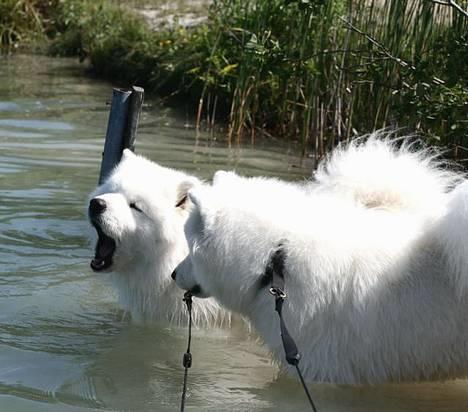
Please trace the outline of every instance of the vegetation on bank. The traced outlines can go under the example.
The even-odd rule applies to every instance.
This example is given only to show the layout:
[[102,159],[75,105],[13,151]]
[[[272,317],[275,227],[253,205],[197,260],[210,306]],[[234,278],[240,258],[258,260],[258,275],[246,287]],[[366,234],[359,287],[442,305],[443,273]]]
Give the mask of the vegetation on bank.
[[0,0],[0,38],[5,49],[43,36],[49,38],[49,52],[58,55],[76,56],[89,60],[94,71],[107,78],[140,85],[163,96],[191,98],[199,124],[210,126],[218,119],[227,119],[229,127],[228,137],[231,141],[253,136],[258,131],[300,140],[305,150],[314,149],[320,157],[335,142],[382,127],[403,127],[409,131],[419,131],[431,140],[459,148],[468,147],[468,36],[467,0],[455,2],[420,0],[212,0],[207,21],[190,29],[175,26],[158,31],[151,30],[139,16],[127,8],[109,0]]
[[0,45],[2,49],[10,50],[24,44],[30,46],[39,42],[43,42],[46,38],[43,28],[43,16],[40,11],[39,6],[39,2],[33,2],[25,0],[0,0]]

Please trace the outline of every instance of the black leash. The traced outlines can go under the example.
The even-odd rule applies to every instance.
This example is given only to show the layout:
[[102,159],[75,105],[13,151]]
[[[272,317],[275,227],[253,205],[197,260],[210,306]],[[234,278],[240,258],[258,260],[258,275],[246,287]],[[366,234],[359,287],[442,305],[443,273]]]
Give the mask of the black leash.
[[301,356],[296,345],[294,340],[289,333],[285,324],[282,314],[282,308],[286,295],[284,291],[285,282],[284,277],[284,270],[285,254],[281,244],[278,249],[273,254],[266,268],[265,275],[267,276],[271,276],[271,283],[270,292],[275,298],[275,309],[279,316],[282,341],[286,357],[287,363],[295,367],[310,404],[313,411],[318,412],[307,387],[299,367],[299,363]]
[[191,310],[192,308],[192,295],[190,291],[187,291],[184,295],[183,299],[186,304],[189,316],[188,339],[188,343],[187,350],[183,357],[183,365],[185,369],[184,374],[183,388],[181,402],[181,406],[180,411],[183,412],[185,407],[186,396],[187,388],[187,382],[188,370],[192,364],[192,356],[190,351],[191,341],[192,316]]
[[[284,265],[285,257],[284,250],[280,247],[275,251],[267,265],[265,272],[266,276],[271,277],[271,283],[270,292],[275,298],[275,309],[279,316],[282,341],[286,356],[286,359],[289,364],[295,367],[310,404],[313,411],[317,412],[315,405],[307,387],[299,367],[299,361],[301,357],[296,344],[286,327],[282,314],[282,309],[284,301],[286,297],[284,290],[285,283],[284,278]],[[180,412],[184,412],[186,399],[188,370],[192,364],[192,356],[190,351],[191,343],[192,313],[192,294],[188,290],[184,295],[183,299],[186,304],[189,316],[188,345],[183,357],[184,375],[183,387]]]

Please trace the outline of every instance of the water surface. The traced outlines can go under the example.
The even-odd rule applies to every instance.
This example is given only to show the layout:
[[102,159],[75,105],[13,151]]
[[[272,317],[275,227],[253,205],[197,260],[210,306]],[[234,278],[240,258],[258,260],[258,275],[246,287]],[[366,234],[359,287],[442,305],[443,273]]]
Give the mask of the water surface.
[[[0,71],[0,411],[178,411],[183,373],[181,360],[186,344],[186,330],[163,325],[137,326],[124,318],[105,276],[93,274],[88,267],[93,247],[89,240],[91,231],[85,217],[85,199],[96,184],[107,121],[112,85],[86,77],[81,67],[72,61],[32,56],[3,58]],[[194,364],[190,372],[187,411],[308,411],[301,388],[294,379],[279,376],[262,346],[243,334],[218,331],[196,331],[193,343]],[[258,140],[253,148],[249,143],[239,147],[227,148],[223,140],[203,134],[197,138],[191,117],[182,109],[178,111],[163,108],[155,101],[149,101],[142,116],[136,151],[164,165],[181,169],[208,179],[216,169],[233,169],[249,175],[271,175],[298,180],[310,174],[311,164],[298,157],[298,147]],[[468,411],[468,386],[465,381],[442,383],[352,388],[332,385],[310,385],[320,412],[357,411]]]

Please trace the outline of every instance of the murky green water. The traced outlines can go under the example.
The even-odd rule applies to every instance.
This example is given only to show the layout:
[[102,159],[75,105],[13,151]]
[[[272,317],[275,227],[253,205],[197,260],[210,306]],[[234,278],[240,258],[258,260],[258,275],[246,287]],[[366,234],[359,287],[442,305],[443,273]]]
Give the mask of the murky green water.
[[[70,60],[56,60],[39,57],[18,56],[8,59],[2,57],[0,75],[0,411],[74,411],[81,410],[134,411],[178,411],[183,373],[181,359],[186,343],[186,330],[163,325],[135,326],[124,320],[104,276],[91,273],[89,264],[92,248],[89,238],[90,229],[85,218],[85,198],[96,183],[108,114],[111,85],[84,77],[80,68]],[[295,380],[277,376],[277,371],[260,345],[239,333],[232,334],[220,331],[200,331],[195,334],[193,345],[194,363],[189,375],[188,411],[308,411],[303,393]],[[201,136],[196,144],[194,131],[183,112],[178,116],[154,103],[145,109],[139,132],[137,151],[165,165],[180,168],[206,178],[219,168],[235,168],[243,173],[276,175],[297,179],[308,174],[311,167],[294,155],[294,148],[280,147],[271,148],[259,141],[254,150],[249,146],[227,150],[221,142]],[[353,388],[330,385],[311,385],[320,412],[357,411],[468,411],[468,386],[464,380],[446,383]]]

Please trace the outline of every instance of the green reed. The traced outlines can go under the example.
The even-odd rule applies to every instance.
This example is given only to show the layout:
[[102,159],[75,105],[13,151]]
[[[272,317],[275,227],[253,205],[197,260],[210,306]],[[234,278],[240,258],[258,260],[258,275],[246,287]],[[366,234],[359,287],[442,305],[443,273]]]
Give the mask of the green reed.
[[[216,0],[213,5],[210,24],[218,39],[212,60],[218,63],[209,65],[206,76],[212,80],[207,85],[211,94],[224,97],[230,103],[229,118],[229,138],[239,140],[246,133],[253,137],[256,129],[301,140],[304,148],[313,147],[318,157],[338,141],[350,139],[355,135],[382,127],[404,127],[422,132],[445,143],[465,144],[467,126],[465,117],[467,94],[467,55],[467,18],[451,9],[427,0],[354,0],[350,1],[292,0],[248,1],[238,0]],[[204,104],[204,110],[213,109]]]
[[20,25],[26,10],[30,10],[27,28],[38,24],[36,30],[49,36],[51,53],[62,55],[77,55],[88,60],[96,73],[124,84],[136,83],[163,96],[182,96],[185,107],[192,107],[199,127],[212,127],[220,121],[228,123],[227,138],[231,142],[254,138],[258,132],[300,141],[305,152],[313,150],[318,158],[338,142],[381,127],[405,128],[409,132],[418,131],[433,141],[451,145],[460,153],[461,148],[468,147],[468,19],[462,11],[468,9],[468,0],[457,0],[461,10],[430,0],[212,0],[207,21],[193,28],[167,27],[154,31],[123,2],[106,0],[52,0],[45,2],[29,0],[0,0],[1,42],[12,44],[23,36]]
[[24,42],[33,43],[39,39],[45,39],[43,23],[39,10],[40,6],[39,0],[0,0],[0,44],[1,48],[7,51]]

